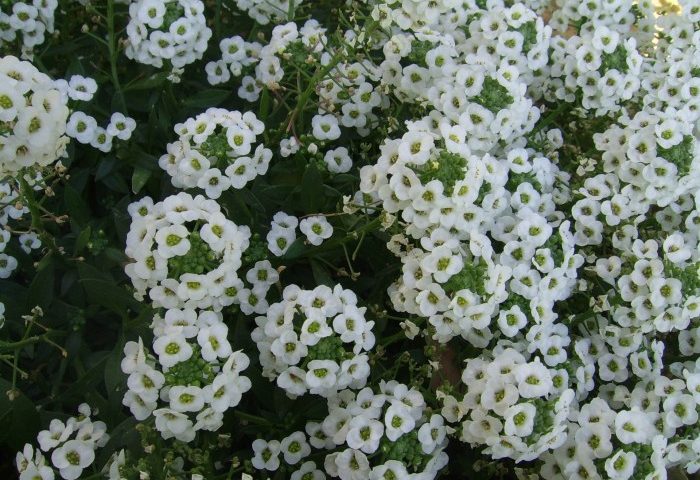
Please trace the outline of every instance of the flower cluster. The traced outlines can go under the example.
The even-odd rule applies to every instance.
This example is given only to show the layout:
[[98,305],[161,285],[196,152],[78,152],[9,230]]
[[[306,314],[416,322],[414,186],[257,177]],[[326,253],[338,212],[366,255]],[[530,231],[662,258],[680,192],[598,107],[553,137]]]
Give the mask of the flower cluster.
[[523,354],[511,348],[506,348],[489,361],[479,358],[468,360],[462,375],[462,381],[469,387],[463,399],[457,403],[452,396],[444,398],[444,407],[449,420],[462,420],[462,440],[471,444],[488,446],[484,451],[495,459],[512,458],[517,462],[534,460],[544,452],[561,446],[567,438],[567,420],[570,405],[575,396],[573,390],[568,389],[568,375],[565,369],[552,369],[537,361],[527,361]]
[[24,167],[43,167],[56,161],[64,152],[69,138],[65,136],[68,109],[53,81],[46,75],[40,72],[29,62],[19,60],[11,55],[0,58],[0,178],[15,174]]
[[251,112],[242,113],[215,108],[211,108],[197,116],[175,126],[175,131],[180,138],[167,146],[167,153],[160,157],[159,164],[172,178],[172,184],[179,188],[201,188],[209,198],[218,199],[222,192],[230,188],[241,189],[258,175],[264,175],[267,171],[273,153],[261,143],[256,145],[257,137],[264,132],[264,124]]
[[630,99],[639,91],[642,57],[637,50],[637,42],[634,37],[623,39],[616,30],[600,25],[593,31],[584,31],[580,36],[576,35],[569,38],[559,37],[552,44],[550,68],[546,90],[557,99],[569,102],[580,101],[583,108],[594,112],[599,116],[614,111],[620,111],[622,103]]
[[114,138],[125,141],[129,139],[136,128],[136,124],[135,120],[119,112],[113,113],[109,123],[106,128],[100,127],[95,118],[81,111],[76,111],[71,114],[66,127],[66,133],[69,137],[73,138],[82,144],[88,144],[97,149],[106,153],[112,150]]
[[300,396],[308,392],[326,397],[335,395],[338,391],[348,388],[358,389],[365,387],[370,371],[368,352],[376,344],[372,330],[375,322],[365,320],[366,307],[357,307],[358,299],[354,293],[337,285],[332,289],[326,286],[319,286],[312,290],[304,290],[293,284],[284,289],[281,302],[270,305],[265,314],[255,318],[256,326],[251,335],[258,348],[264,376],[273,380],[292,397]]
[[235,0],[236,5],[239,9],[245,11],[253,19],[258,23],[262,25],[266,25],[271,22],[275,22],[286,19],[291,7],[298,8],[302,5],[302,1],[297,2],[293,0]]
[[148,196],[128,207],[132,218],[131,228],[127,236],[126,254],[134,261],[124,268],[135,288],[135,296],[141,300],[147,293],[156,308],[211,308],[217,311],[237,301],[241,284],[237,271],[242,263],[242,253],[249,247],[250,229],[246,226],[239,226],[225,217],[218,203],[200,195],[193,197],[183,191],[155,204]]
[[44,42],[46,33],[54,33],[54,14],[58,4],[58,0],[33,0],[27,1],[10,2],[10,6],[0,6],[0,46],[14,41],[20,38],[23,53],[30,57],[33,48]]
[[[560,223],[564,215],[557,210],[554,200],[561,194],[554,186],[558,169],[547,158],[521,148],[513,148],[501,157],[470,155],[457,126],[452,127],[446,118],[431,131],[428,124],[410,129],[401,139],[385,141],[378,163],[361,169],[361,192],[381,201],[384,211],[403,219],[403,232],[393,236],[389,246],[402,260],[402,275],[390,290],[394,308],[427,318],[435,330],[434,339],[443,342],[460,335],[476,346],[485,347],[497,331],[509,338],[526,333],[528,325],[550,337],[556,331],[543,327],[556,321],[553,304],[568,297],[575,283],[576,271],[582,260],[574,251],[567,222]],[[551,346],[544,339],[540,348],[544,353]],[[494,316],[497,324],[491,327]]]
[[166,64],[172,68],[172,80],[179,80],[179,76],[185,66],[201,58],[206,49],[213,32],[207,27],[204,13],[204,4],[199,0],[137,0],[129,5],[130,22],[127,26],[128,41],[125,51],[127,57],[138,62],[161,68]]
[[[88,404],[81,404],[78,408],[80,415],[76,417],[70,417],[65,422],[56,418],[50,422],[49,429],[39,432],[37,439],[40,449],[36,449],[30,444],[26,444],[22,452],[17,453],[16,463],[20,476],[20,480],[54,480],[57,471],[59,476],[66,480],[73,480],[79,478],[85,469],[91,466],[95,459],[95,451],[107,443],[109,436],[106,432],[106,425],[100,421],[92,421],[91,416],[92,412]],[[50,454],[50,464],[45,456]]]
[[[156,428],[165,439],[173,437],[184,442],[192,441],[199,430],[216,431],[221,427],[224,413],[239,404],[242,394],[251,388],[250,380],[240,373],[249,366],[249,358],[242,352],[233,352],[227,337],[228,328],[222,319],[222,314],[208,310],[180,309],[166,309],[164,317],[156,316],[151,327],[154,333],[153,350],[157,358],[147,354],[141,342],[128,342],[124,348],[124,357],[121,364],[122,370],[128,376],[127,383],[128,389],[122,402],[140,422],[153,415]],[[160,401],[166,404],[159,407]]]
[[[326,30],[313,18],[299,27],[293,22],[275,26],[268,44],[263,46],[257,42],[249,43],[238,36],[225,39],[220,42],[221,60],[207,64],[208,81],[212,84],[226,83],[231,77],[243,75],[238,93],[239,97],[252,102],[257,101],[263,87],[277,91],[289,79],[285,67],[289,58],[308,63],[319,61],[324,65],[330,63],[330,56],[334,53],[327,48]],[[363,135],[368,135],[372,127],[379,125],[379,117],[372,111],[387,101],[376,85],[379,80],[377,67],[367,62],[341,61],[327,66],[329,71],[321,78],[315,90],[319,104],[318,113],[313,117],[311,138],[323,142],[337,140],[341,134],[340,127],[353,128]],[[329,171],[349,171],[345,153],[337,150],[328,155]]]
[[[373,479],[394,478],[399,479],[417,475],[421,478],[432,479],[447,462],[447,456],[444,452],[447,442],[447,434],[453,431],[439,414],[429,414],[422,394],[417,390],[395,381],[380,382],[378,394],[368,387],[356,393],[350,390],[343,390],[328,399],[328,415],[319,422],[307,422],[305,432],[297,431],[279,441],[256,440],[252,446],[255,454],[252,461],[254,467],[259,470],[275,471],[280,467],[279,455],[282,454],[285,464],[292,466],[297,465],[310,455],[313,448],[326,452],[323,468],[328,475],[345,480],[365,478]],[[309,478],[326,478],[314,461],[304,461],[292,475],[292,479]]]

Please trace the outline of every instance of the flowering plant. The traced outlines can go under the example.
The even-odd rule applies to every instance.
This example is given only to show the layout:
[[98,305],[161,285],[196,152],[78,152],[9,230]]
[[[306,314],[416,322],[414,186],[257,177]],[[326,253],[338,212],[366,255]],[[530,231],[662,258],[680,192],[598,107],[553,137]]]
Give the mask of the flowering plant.
[[260,1],[256,0],[0,0],[0,453],[2,478],[38,479],[347,480],[473,478],[657,480],[694,478],[700,470],[700,2],[491,0]]

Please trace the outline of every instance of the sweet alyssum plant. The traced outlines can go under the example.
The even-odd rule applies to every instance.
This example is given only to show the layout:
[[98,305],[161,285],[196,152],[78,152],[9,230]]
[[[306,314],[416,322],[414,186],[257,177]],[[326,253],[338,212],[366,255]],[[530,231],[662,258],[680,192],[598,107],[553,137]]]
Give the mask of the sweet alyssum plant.
[[660,480],[695,475],[700,469],[700,303],[699,238],[700,2],[689,0],[657,6],[647,1],[409,1],[291,2],[168,0],[46,2],[0,2],[0,292],[2,401],[2,448],[18,452],[14,466],[22,479],[206,479],[261,478],[317,480],[473,478]]

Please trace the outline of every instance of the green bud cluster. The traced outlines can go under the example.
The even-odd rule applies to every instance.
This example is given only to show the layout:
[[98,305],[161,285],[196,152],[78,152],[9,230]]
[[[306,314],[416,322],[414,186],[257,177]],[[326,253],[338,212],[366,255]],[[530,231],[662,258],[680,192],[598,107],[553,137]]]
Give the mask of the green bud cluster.
[[419,177],[424,184],[433,180],[439,180],[444,186],[446,195],[451,195],[453,191],[455,183],[460,180],[464,179],[466,164],[466,159],[460,155],[445,151],[441,151],[436,161],[428,162],[425,169],[420,173]]
[[549,401],[537,398],[530,401],[536,408],[536,412],[533,424],[533,430],[531,434],[523,439],[528,444],[533,444],[543,435],[551,431],[554,424],[554,405],[557,399],[555,398]]
[[467,262],[461,271],[451,277],[443,286],[446,293],[450,294],[466,288],[482,296],[486,294],[484,278],[487,278],[487,264],[481,259],[477,265]]
[[426,55],[429,51],[433,49],[435,45],[431,42],[426,40],[413,40],[411,44],[411,51],[406,58],[406,65],[415,64],[423,68],[427,68],[426,59]]
[[612,53],[603,53],[601,67],[603,74],[609,70],[614,69],[624,74],[628,72],[629,68],[627,64],[627,51],[621,42]]
[[339,363],[343,360],[353,357],[352,353],[348,353],[344,348],[342,340],[337,335],[331,335],[331,336],[323,338],[315,345],[308,347],[308,353],[304,361],[304,369],[311,360],[333,360]]
[[226,136],[222,131],[211,135],[198,147],[198,151],[212,162],[212,167],[220,166],[225,168],[229,163],[228,153],[231,149]]
[[531,318],[529,302],[526,298],[518,294],[511,292],[508,297],[501,305],[500,310],[503,311],[508,310],[517,305],[520,309],[526,316],[530,320]]
[[166,11],[163,18],[163,23],[159,30],[168,31],[170,26],[170,25],[183,16],[185,12],[183,7],[177,2],[170,2],[166,4]]
[[700,287],[700,277],[699,264],[693,264],[689,265],[684,268],[677,266],[671,262],[666,260],[664,262],[664,271],[666,275],[672,277],[681,281],[682,287],[682,292],[684,296],[696,295]]
[[667,149],[660,147],[657,150],[657,154],[677,166],[679,177],[688,174],[693,158],[693,150],[694,138],[690,135],[685,135],[682,141],[669,149]]
[[252,265],[257,262],[268,258],[267,244],[263,240],[259,234],[256,233],[251,236],[249,248],[243,253],[242,260],[245,265]]
[[383,437],[380,446],[380,450],[383,454],[385,460],[395,460],[404,463],[404,465],[409,466],[419,472],[424,469],[431,457],[423,453],[416,429],[403,435],[393,442]]
[[495,113],[507,107],[513,103],[514,99],[508,92],[509,91],[496,80],[491,77],[486,76],[483,83],[482,90],[478,96],[474,100],[478,103],[492,112]]
[[554,261],[555,265],[561,265],[564,259],[564,257],[561,237],[557,234],[552,234],[542,246],[541,248],[547,248],[550,250],[553,261]]
[[510,191],[516,191],[518,186],[523,183],[530,183],[535,190],[539,191],[543,190],[541,183],[537,180],[536,176],[531,173],[516,173],[510,172],[508,180],[506,184],[506,188]]
[[215,269],[218,264],[218,259],[216,254],[202,238],[198,232],[191,232],[188,238],[190,242],[190,249],[185,255],[173,257],[168,260],[168,269],[169,275],[173,278],[178,278],[185,273],[191,273],[202,274]]
[[187,361],[177,363],[173,366],[164,374],[165,378],[166,384],[170,386],[175,385],[191,385],[201,387],[209,384],[214,380],[215,374],[213,370],[212,364],[203,359],[199,354],[200,350],[198,346],[193,346],[193,354]]
[[528,53],[533,46],[537,44],[537,36],[536,21],[529,21],[520,26],[517,31],[523,35],[523,42],[522,49],[524,53]]

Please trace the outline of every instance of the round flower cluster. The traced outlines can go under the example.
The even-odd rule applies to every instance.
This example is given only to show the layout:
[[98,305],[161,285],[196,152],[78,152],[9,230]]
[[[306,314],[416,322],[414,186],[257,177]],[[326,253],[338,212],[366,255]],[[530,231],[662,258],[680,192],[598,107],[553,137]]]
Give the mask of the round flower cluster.
[[217,311],[237,301],[241,284],[237,272],[242,263],[242,253],[249,247],[250,229],[246,226],[238,226],[224,216],[218,203],[200,195],[193,197],[183,191],[155,204],[147,197],[130,205],[129,209],[132,219],[130,230],[127,235],[126,254],[134,261],[124,268],[134,285],[136,298],[141,299],[148,294],[155,308],[211,308]]
[[[156,428],[165,439],[173,437],[184,442],[192,441],[199,430],[216,431],[222,426],[225,411],[239,404],[243,393],[251,388],[251,381],[240,373],[249,366],[249,358],[242,352],[233,352],[227,337],[228,327],[223,322],[222,314],[208,310],[180,309],[166,309],[164,317],[156,316],[151,327],[154,333],[153,350],[157,356],[157,360],[145,352],[142,342],[128,342],[124,349],[124,357],[121,364],[122,370],[128,377],[127,382],[128,390],[123,399],[123,404],[128,407],[136,419],[140,421],[154,415]],[[167,405],[159,408],[159,400]]]
[[[436,113],[469,132],[465,142],[473,153],[489,151],[500,143],[513,144],[534,127],[540,113],[530,97],[525,94],[529,85],[535,82],[535,72],[546,65],[551,31],[534,13],[520,3],[508,8],[497,7],[484,10],[476,7],[449,19],[454,23],[446,22],[433,34],[403,32],[395,34],[383,44],[384,59],[379,66],[381,84],[402,100],[433,107]],[[464,28],[459,22],[467,15],[470,20]]]
[[358,389],[365,386],[370,372],[368,352],[374,347],[375,338],[372,332],[374,322],[365,320],[366,307],[357,307],[357,297],[353,292],[337,285],[333,288],[321,285],[312,290],[304,290],[295,284],[284,288],[281,302],[270,305],[265,315],[256,317],[256,326],[251,335],[259,350],[263,375],[270,379],[276,379],[277,385],[286,391],[289,397],[300,396],[308,392],[326,397],[334,395],[339,391],[348,388]]
[[[557,331],[544,325],[554,325],[557,316],[552,310],[554,303],[568,297],[575,283],[576,271],[582,260],[574,251],[568,222],[561,223],[564,213],[557,211],[554,200],[563,193],[554,185],[560,172],[548,159],[522,148],[514,148],[502,157],[470,155],[463,136],[451,135],[456,129],[444,118],[435,132],[428,129],[430,124],[411,128],[401,139],[385,141],[378,163],[361,169],[361,188],[363,193],[380,200],[384,210],[392,215],[399,215],[403,221],[401,230],[412,238],[413,242],[401,232],[393,236],[388,247],[402,259],[402,277],[389,289],[394,308],[429,319],[436,341],[445,342],[459,334],[475,346],[486,347],[496,331],[510,339],[528,332],[528,325],[549,338]],[[542,337],[541,350],[545,352],[552,346]]]
[[329,415],[320,423],[309,422],[305,427],[315,448],[343,449],[326,455],[324,463],[325,470],[330,476],[346,480],[361,478],[379,479],[388,478],[416,478],[434,479],[442,468],[447,464],[448,458],[444,450],[448,443],[447,434],[455,431],[446,425],[441,415],[428,413],[423,395],[417,390],[392,380],[379,382],[379,394],[367,387],[356,394],[346,390],[328,401]]
[[210,108],[205,112],[176,125],[175,130],[180,139],[167,145],[167,153],[160,158],[159,165],[171,176],[172,184],[179,188],[201,188],[209,198],[218,199],[222,192],[230,188],[241,189],[258,175],[264,175],[267,171],[273,153],[262,144],[255,145],[257,138],[264,130],[264,124],[251,112],[243,113],[214,108]]
[[23,168],[36,166],[41,167],[51,164],[62,155],[69,139],[64,135],[66,131],[66,122],[69,112],[53,82],[48,76],[38,71],[31,63],[19,60],[11,55],[0,58],[0,178],[9,175],[14,175]]
[[[30,444],[25,444],[23,451],[16,454],[16,462],[20,480],[54,480],[57,471],[61,478],[68,480],[73,480],[79,478],[85,469],[89,467],[95,460],[95,451],[107,443],[109,436],[106,432],[106,425],[100,421],[93,422],[91,418],[91,408],[86,404],[81,404],[78,408],[80,415],[76,417],[71,417],[64,421],[57,419],[51,420],[48,430],[40,431],[37,438],[40,450],[35,448]],[[44,456],[50,454],[50,464]]]
[[[478,358],[468,360],[461,378],[468,390],[458,406],[453,397],[445,397],[444,405],[456,413],[456,420],[462,419],[462,440],[473,445],[488,446],[483,452],[495,459],[512,458],[517,462],[534,460],[544,452],[561,446],[567,438],[567,420],[570,405],[574,397],[574,391],[568,388],[568,375],[566,369],[552,369],[537,361],[527,361],[523,354],[512,348],[506,348],[489,360]],[[450,413],[450,419],[454,420],[455,413]]]
[[220,43],[221,59],[206,65],[209,82],[213,85],[229,81],[231,74],[235,77],[243,75],[238,93],[239,97],[252,102],[257,101],[264,85],[274,90],[279,88],[279,84],[285,75],[283,65],[285,57],[292,55],[306,59],[308,55],[318,59],[318,53],[326,39],[325,31],[315,19],[307,21],[300,30],[295,23],[290,22],[273,28],[269,42],[264,46],[257,42],[248,42],[239,36],[222,39]]
[[311,454],[313,448],[327,452],[323,468],[328,475],[345,480],[358,479],[415,478],[433,479],[447,463],[447,456],[444,450],[447,445],[447,434],[455,432],[452,428],[446,425],[442,416],[437,414],[430,415],[423,397],[419,391],[394,381],[387,382],[381,381],[378,394],[368,387],[356,393],[346,389],[327,399],[328,415],[319,422],[307,422],[305,432],[297,431],[279,441],[256,440],[252,445],[254,456],[252,462],[255,469],[273,471],[279,469],[281,453],[286,465],[301,465],[292,475],[291,479],[326,478],[314,461],[301,462]]
[[161,68],[166,63],[172,67],[174,79],[178,79],[182,68],[197,60],[201,59],[207,48],[207,44],[213,33],[207,26],[204,14],[204,4],[199,0],[137,0],[129,5],[130,20],[126,29],[128,37],[125,53],[131,60]]
[[54,33],[54,14],[58,4],[58,0],[33,0],[30,2],[26,1],[8,2],[11,6],[0,6],[0,46],[15,41],[18,37],[21,38],[22,50],[29,58],[34,47],[44,42],[46,33]]

